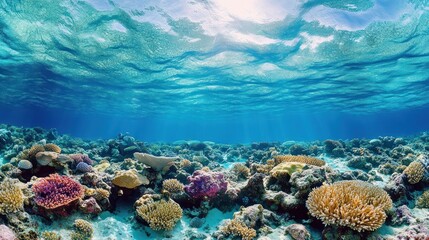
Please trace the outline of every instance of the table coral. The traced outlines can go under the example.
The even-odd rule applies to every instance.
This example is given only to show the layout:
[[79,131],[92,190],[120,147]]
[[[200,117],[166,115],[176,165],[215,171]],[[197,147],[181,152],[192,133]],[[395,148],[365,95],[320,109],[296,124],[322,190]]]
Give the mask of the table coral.
[[24,198],[24,196],[19,186],[10,179],[7,179],[0,183],[0,214],[4,214],[16,212],[21,209],[23,208]]
[[209,171],[198,170],[193,173],[193,175],[188,177],[189,184],[185,186],[185,190],[187,194],[196,199],[200,199],[206,197],[210,198],[216,196],[218,193],[226,191],[228,183],[226,182],[222,173]]
[[336,225],[345,226],[357,231],[373,231],[381,227],[387,216],[385,212],[392,207],[392,201],[389,196],[384,190],[366,182],[353,180],[351,181],[342,181],[330,185],[326,184],[312,191],[309,195],[306,205],[311,215],[322,220],[325,225]]
[[46,209],[54,209],[60,207],[65,206],[74,201],[84,196],[84,189],[81,184],[67,176],[61,176],[57,174],[52,174],[47,177],[43,178],[37,180],[32,187],[32,190],[35,196],[34,199],[37,205],[42,207]]

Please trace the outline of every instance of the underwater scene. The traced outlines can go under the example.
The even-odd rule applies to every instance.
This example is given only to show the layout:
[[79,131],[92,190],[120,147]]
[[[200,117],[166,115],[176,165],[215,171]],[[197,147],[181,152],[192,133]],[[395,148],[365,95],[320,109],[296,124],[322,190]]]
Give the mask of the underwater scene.
[[0,240],[235,240],[429,240],[429,0],[183,0],[0,0]]

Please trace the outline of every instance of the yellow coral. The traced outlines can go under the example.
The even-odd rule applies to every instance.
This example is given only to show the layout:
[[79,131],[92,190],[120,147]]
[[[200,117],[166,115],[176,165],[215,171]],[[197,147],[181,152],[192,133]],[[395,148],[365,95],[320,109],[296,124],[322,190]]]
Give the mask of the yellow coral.
[[306,165],[307,164],[296,162],[283,162],[273,168],[270,172],[271,175],[276,178],[281,178],[287,175],[290,176],[295,172],[301,172],[302,170]]
[[4,214],[16,212],[21,209],[23,208],[24,200],[24,196],[19,186],[10,179],[7,179],[0,183],[0,214]]
[[248,167],[241,163],[237,163],[236,165],[235,163],[232,169],[232,170],[237,176],[240,180],[240,178],[245,179],[250,175],[250,171]]
[[345,226],[358,231],[373,231],[381,227],[387,217],[385,211],[392,207],[392,201],[387,193],[382,189],[369,183],[353,180],[351,181],[343,181],[335,183],[331,185],[326,184],[313,190],[309,195],[306,205],[311,215],[322,220],[325,225],[336,225]]
[[404,170],[404,173],[407,177],[409,183],[411,184],[415,184],[419,182],[423,178],[424,172],[424,165],[419,161],[413,161],[415,162],[411,162],[408,167]]
[[180,163],[180,166],[181,168],[190,167],[192,163],[191,162],[191,161],[187,159],[183,159]]
[[31,160],[35,161],[36,159],[36,155],[37,153],[45,151],[44,147],[41,145],[34,145],[29,149],[28,154],[28,159],[26,160]]
[[44,146],[45,151],[55,152],[59,154],[61,153],[61,149],[58,145],[51,143],[49,143],[45,145]]
[[168,179],[163,181],[163,190],[165,190],[171,193],[179,193],[183,192],[184,185],[177,180],[175,179]]
[[99,164],[95,166],[94,165],[94,170],[101,172],[103,172],[108,168],[110,167],[110,163],[106,162],[103,162]]
[[108,199],[110,196],[110,192],[107,190],[101,188],[97,188],[95,189],[94,198],[97,200]]
[[182,210],[179,204],[170,199],[171,200],[165,201],[167,200],[162,200],[155,202],[149,200],[145,201],[140,201],[140,203],[145,202],[136,208],[137,215],[146,221],[149,225],[151,229],[156,230],[172,230],[177,222],[182,216]]
[[418,199],[417,202],[417,206],[420,208],[429,208],[429,190],[425,191]]
[[325,161],[312,157],[301,155],[297,156],[291,155],[283,155],[279,156],[276,156],[274,157],[276,164],[279,164],[283,162],[296,162],[303,163],[316,166],[323,166],[325,165]]
[[235,219],[228,221],[226,225],[221,228],[221,231],[228,235],[232,235],[241,237],[242,240],[250,240],[256,237],[256,231],[253,229],[249,228],[243,223]]
[[61,240],[61,236],[58,234],[54,232],[50,231],[46,231],[41,234],[42,240]]
[[149,184],[149,181],[146,176],[144,176],[138,173],[135,169],[130,169],[132,170],[128,170],[124,171],[124,170],[116,172],[116,173],[113,179],[112,178],[112,183],[117,186],[129,189],[133,189],[141,185],[145,185]]
[[94,231],[92,225],[88,221],[81,219],[75,219],[73,227],[74,225],[75,231],[72,233],[71,238],[73,240],[87,240],[92,239],[93,231]]

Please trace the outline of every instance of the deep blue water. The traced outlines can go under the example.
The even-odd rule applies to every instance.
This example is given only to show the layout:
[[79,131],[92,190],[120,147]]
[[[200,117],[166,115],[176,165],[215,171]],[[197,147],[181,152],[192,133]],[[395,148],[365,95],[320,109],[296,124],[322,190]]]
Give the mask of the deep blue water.
[[84,138],[104,138],[113,137],[120,132],[127,132],[145,141],[172,141],[184,139],[209,140],[228,143],[235,142],[307,140],[334,138],[376,137],[380,135],[407,135],[429,130],[429,2],[422,0],[374,0],[346,1],[317,0],[284,2],[271,0],[238,2],[223,0],[174,2],[170,1],[104,0],[64,1],[0,0],[0,123],[56,128],[61,132]]

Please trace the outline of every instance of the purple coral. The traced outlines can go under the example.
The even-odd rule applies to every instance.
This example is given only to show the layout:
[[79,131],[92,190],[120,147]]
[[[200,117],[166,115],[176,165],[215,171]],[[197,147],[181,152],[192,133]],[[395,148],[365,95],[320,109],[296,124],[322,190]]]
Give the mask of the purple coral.
[[77,153],[79,154],[70,154],[69,156],[73,161],[72,166],[73,164],[73,168],[76,168],[79,163],[83,162],[89,165],[91,165],[93,164],[93,160],[90,159],[87,154],[83,154]]
[[77,164],[76,169],[78,171],[84,173],[93,171],[92,170],[92,166],[88,164],[85,162],[81,162]]
[[190,184],[185,186],[185,190],[187,194],[196,199],[200,199],[206,197],[210,198],[215,196],[221,192],[225,192],[227,188],[227,183],[224,178],[223,174],[219,172],[209,172],[198,170],[193,173],[193,175],[188,177]]

